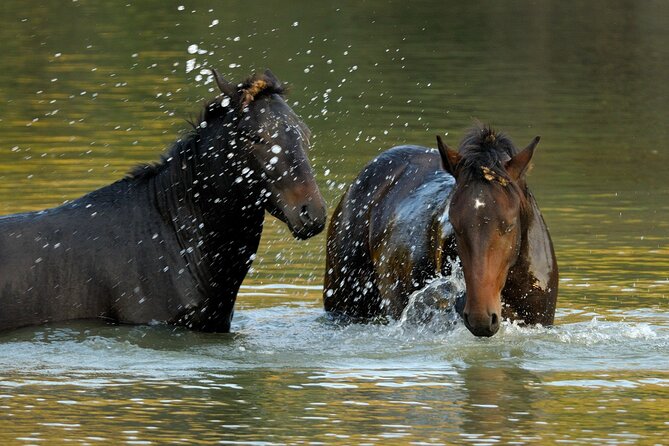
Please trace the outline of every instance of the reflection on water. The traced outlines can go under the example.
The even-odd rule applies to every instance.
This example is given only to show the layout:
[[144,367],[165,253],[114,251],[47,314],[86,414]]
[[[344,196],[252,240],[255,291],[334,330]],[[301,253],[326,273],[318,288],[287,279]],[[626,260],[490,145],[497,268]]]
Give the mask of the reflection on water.
[[493,123],[520,142],[543,136],[529,181],[553,235],[561,271],[557,327],[531,329],[507,324],[492,340],[475,339],[449,315],[424,308],[397,324],[337,326],[326,319],[319,308],[325,236],[297,243],[282,224],[268,218],[260,253],[240,294],[233,335],[189,333],[167,327],[118,327],[82,322],[2,334],[0,349],[0,443],[5,444],[53,443],[55,439],[82,443],[257,444],[381,444],[539,444],[565,442],[588,444],[662,444],[667,425],[669,318],[666,308],[669,294],[669,152],[663,142],[668,138],[669,4],[649,1],[437,2],[366,1],[356,5],[324,4],[299,0],[268,9],[265,3],[243,1],[167,3],[154,0],[103,4],[86,0],[53,3],[30,1],[2,3],[0,69],[0,212],[9,213],[53,206],[115,180],[136,163],[153,159],[176,138],[213,90],[195,66],[212,64],[234,80],[267,66],[291,84],[290,103],[314,131],[311,158],[325,197],[332,206],[359,169],[382,149],[406,142],[431,146],[438,132],[454,145],[474,118]]

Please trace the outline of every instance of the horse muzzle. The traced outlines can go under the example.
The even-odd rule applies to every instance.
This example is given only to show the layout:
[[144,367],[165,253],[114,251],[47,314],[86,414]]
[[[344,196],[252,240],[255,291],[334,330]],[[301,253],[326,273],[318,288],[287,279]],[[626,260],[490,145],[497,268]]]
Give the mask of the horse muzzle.
[[288,224],[294,237],[303,240],[310,238],[322,232],[325,227],[326,221],[326,210],[324,202],[314,203],[310,201],[304,204],[297,209],[297,217],[288,218]]
[[501,319],[501,309],[494,308],[488,309],[483,309],[472,311],[465,306],[462,315],[465,325],[471,333],[478,337],[491,337],[499,330]]

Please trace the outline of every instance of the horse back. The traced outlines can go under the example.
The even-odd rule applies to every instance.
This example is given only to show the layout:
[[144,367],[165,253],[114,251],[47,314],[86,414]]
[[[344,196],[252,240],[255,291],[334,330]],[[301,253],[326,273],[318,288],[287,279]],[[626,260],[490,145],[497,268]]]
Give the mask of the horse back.
[[328,234],[324,299],[326,311],[341,313],[358,318],[368,318],[385,314],[395,316],[402,306],[401,300],[417,278],[422,283],[427,277],[416,277],[433,274],[437,266],[433,260],[437,254],[439,241],[435,240],[435,225],[441,225],[440,219],[443,215],[446,198],[450,193],[455,180],[443,171],[439,155],[436,151],[420,146],[399,146],[382,153],[365,167],[342,198],[333,216]]
[[179,244],[173,238],[173,232],[147,209],[150,205],[137,196],[129,197],[116,185],[112,185],[53,209],[0,217],[0,330],[54,321],[103,317],[126,323],[146,323],[152,320],[169,320],[178,307],[188,303],[188,293],[195,287],[187,274],[173,274],[177,271],[188,272],[177,249],[170,249]]

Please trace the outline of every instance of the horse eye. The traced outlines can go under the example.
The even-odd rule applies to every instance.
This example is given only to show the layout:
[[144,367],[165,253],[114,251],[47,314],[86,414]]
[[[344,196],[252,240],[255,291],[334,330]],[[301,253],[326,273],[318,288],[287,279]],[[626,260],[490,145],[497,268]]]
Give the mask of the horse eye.
[[502,232],[504,233],[508,233],[512,231],[515,228],[516,224],[514,223],[510,223],[508,224],[504,223],[502,227]]

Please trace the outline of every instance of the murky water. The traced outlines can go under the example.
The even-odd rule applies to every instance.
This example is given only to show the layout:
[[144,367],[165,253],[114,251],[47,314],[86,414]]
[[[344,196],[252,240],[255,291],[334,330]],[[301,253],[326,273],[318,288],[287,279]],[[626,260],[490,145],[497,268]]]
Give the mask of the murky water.
[[213,64],[233,79],[268,66],[291,85],[290,101],[314,132],[313,160],[319,182],[331,207],[360,168],[381,150],[403,142],[432,146],[436,132],[454,145],[474,119],[495,123],[522,146],[538,133],[542,136],[530,182],[553,236],[561,269],[559,308],[555,328],[525,328],[507,324],[492,339],[476,339],[449,314],[425,309],[426,295],[418,296],[404,319],[387,325],[339,326],[325,317],[320,306],[324,236],[297,243],[281,224],[268,220],[259,256],[240,293],[232,335],[201,334],[164,327],[129,327],[79,322],[20,330],[0,335],[0,443],[5,444],[526,444],[665,444],[669,423],[669,153],[666,142],[669,136],[669,6],[663,2],[617,2],[363,2],[357,6],[297,1],[275,6],[250,2],[139,2],[3,3],[0,12],[0,213],[10,213],[55,205],[119,178],[136,163],[153,159],[180,134],[211,89],[191,66]]

